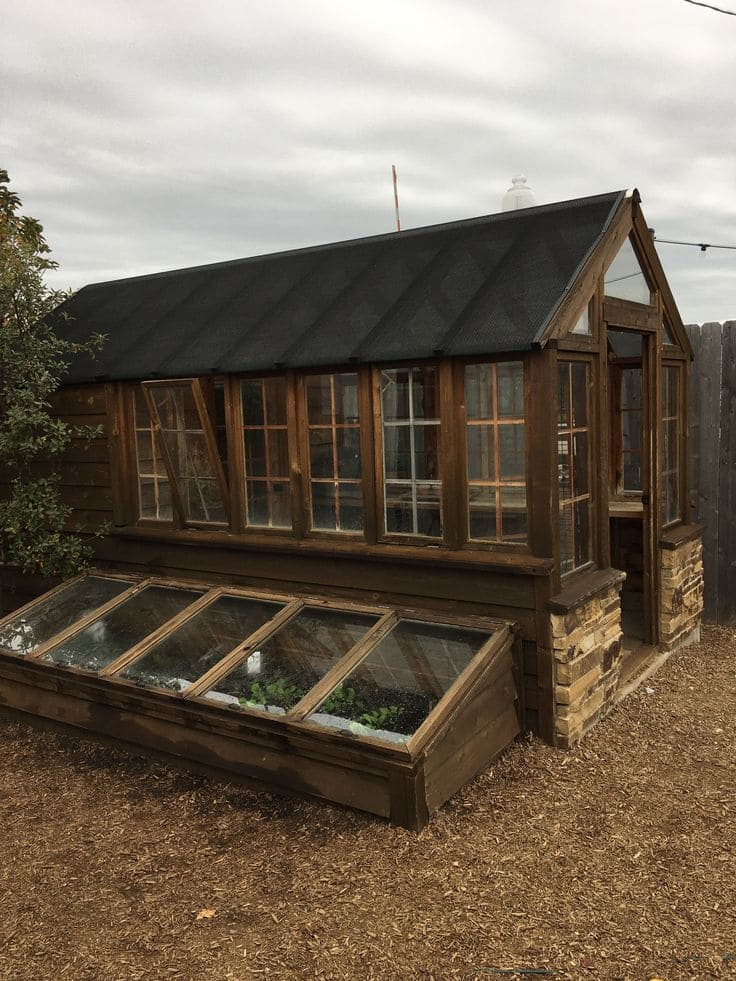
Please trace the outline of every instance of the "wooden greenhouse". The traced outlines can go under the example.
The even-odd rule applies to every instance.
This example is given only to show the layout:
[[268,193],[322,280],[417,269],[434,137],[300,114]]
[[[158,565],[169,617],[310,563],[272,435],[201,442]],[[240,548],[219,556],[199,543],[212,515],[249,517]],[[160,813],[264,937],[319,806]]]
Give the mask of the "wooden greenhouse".
[[59,470],[67,504],[96,549],[96,571],[34,599],[47,584],[5,575],[29,604],[0,623],[0,705],[88,729],[277,788],[339,801],[414,828],[525,729],[569,748],[613,706],[633,677],[663,654],[697,637],[702,600],[701,529],[691,521],[686,469],[689,344],[635,193],[619,192],[364,239],[88,286],[68,301],[59,328],[74,341],[105,333],[102,352],[75,360],[54,406],[63,419],[103,427],[99,439],[74,441]]

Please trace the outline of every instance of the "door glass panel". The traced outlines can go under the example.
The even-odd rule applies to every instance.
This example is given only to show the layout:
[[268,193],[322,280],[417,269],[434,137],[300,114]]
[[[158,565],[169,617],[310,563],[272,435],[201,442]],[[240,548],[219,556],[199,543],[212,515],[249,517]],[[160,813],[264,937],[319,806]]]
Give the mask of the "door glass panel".
[[203,675],[283,608],[284,604],[261,600],[226,595],[217,599],[179,627],[121,672],[121,676],[145,685],[182,691]]
[[306,607],[262,644],[225,677],[217,682],[203,697],[227,703],[237,709],[253,709],[282,715],[293,708],[304,696],[364,635],[377,620],[379,616],[348,611]]
[[133,583],[129,581],[89,576],[79,582],[71,584],[26,612],[6,623],[0,630],[0,647],[19,655],[30,654],[53,637],[131,587]]
[[43,658],[63,666],[72,666],[94,671],[100,671],[171,618],[177,615],[201,595],[201,590],[180,589],[160,586],[149,586],[89,625],[83,630],[47,653]]
[[324,727],[399,743],[405,742],[418,728],[469,664],[489,636],[486,632],[430,623],[406,620],[401,622],[363,659],[346,679],[338,685],[306,720]]

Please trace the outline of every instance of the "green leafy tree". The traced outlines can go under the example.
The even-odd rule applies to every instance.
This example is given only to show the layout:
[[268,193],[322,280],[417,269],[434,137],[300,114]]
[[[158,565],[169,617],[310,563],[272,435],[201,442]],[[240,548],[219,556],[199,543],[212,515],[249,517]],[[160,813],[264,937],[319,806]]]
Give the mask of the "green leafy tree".
[[103,340],[98,335],[87,344],[72,344],[56,334],[46,319],[69,294],[48,288],[43,278],[46,272],[57,268],[43,235],[43,228],[36,219],[20,214],[20,199],[9,187],[8,173],[0,168],[0,470],[0,562],[18,567],[22,572],[49,575],[70,575],[83,568],[91,552],[79,537],[65,530],[71,511],[60,499],[58,474],[54,471],[53,462],[75,437],[92,438],[98,433],[94,428],[72,426],[52,416],[50,398],[59,385],[70,356],[81,351],[93,352]]

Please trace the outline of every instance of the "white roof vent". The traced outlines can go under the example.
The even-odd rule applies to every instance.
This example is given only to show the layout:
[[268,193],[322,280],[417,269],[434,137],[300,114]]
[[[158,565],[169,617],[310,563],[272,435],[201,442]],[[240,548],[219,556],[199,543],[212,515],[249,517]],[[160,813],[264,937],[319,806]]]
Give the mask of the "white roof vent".
[[505,212],[533,206],[537,203],[531,188],[527,186],[526,177],[521,175],[512,178],[512,187],[507,190],[503,197],[502,204],[502,210]]

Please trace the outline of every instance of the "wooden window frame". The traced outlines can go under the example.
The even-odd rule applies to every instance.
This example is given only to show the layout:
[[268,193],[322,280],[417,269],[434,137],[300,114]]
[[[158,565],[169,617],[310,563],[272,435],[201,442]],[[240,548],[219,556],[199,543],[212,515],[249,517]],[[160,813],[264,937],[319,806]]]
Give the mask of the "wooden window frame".
[[[450,408],[454,405],[452,367],[448,359],[405,362],[392,362],[375,365],[372,370],[372,395],[374,426],[375,505],[378,539],[381,543],[398,544],[422,544],[438,546],[460,543],[458,534],[456,509],[447,505],[455,499],[452,490],[457,481],[456,454],[452,450],[453,439],[449,438],[453,424],[453,414]],[[439,485],[439,505],[442,534],[438,536],[430,536],[412,532],[401,533],[386,531],[386,509],[383,417],[381,391],[381,376],[384,371],[398,371],[434,367],[437,371],[439,413],[436,422],[430,423],[437,426],[439,440],[438,459],[440,476],[438,480],[418,481],[412,478],[411,484],[428,483]],[[413,428],[413,399],[410,394],[410,418],[407,424]],[[447,483],[447,478],[451,473],[450,488]]]
[[[657,416],[660,433],[660,457],[658,463],[660,505],[658,519],[660,531],[669,530],[685,521],[686,507],[688,461],[684,420],[685,398],[683,361],[667,358],[662,359],[660,370],[660,387]],[[676,442],[677,454],[676,465],[674,469],[665,470],[664,449],[665,451],[664,424],[671,421],[676,421]],[[677,389],[675,401],[677,414],[673,416],[665,416],[663,402],[665,379],[668,370],[675,371]],[[666,520],[667,499],[666,494],[666,477],[671,474],[676,474],[678,491],[677,515],[670,520]]]
[[[598,535],[596,479],[593,472],[593,461],[597,449],[596,380],[595,376],[597,357],[569,352],[560,353],[557,365],[555,396],[556,418],[555,439],[570,437],[579,432],[586,432],[588,436],[588,449],[587,472],[588,490],[587,494],[560,499],[559,475],[555,482],[555,495],[557,507],[556,521],[557,525],[558,556],[557,561],[561,579],[566,585],[576,576],[590,571],[596,567],[598,560]],[[561,535],[559,528],[563,505],[572,507],[573,523],[575,502],[588,500],[589,523],[589,560],[566,571],[562,567]],[[570,384],[568,409],[570,414],[570,425],[561,429],[559,425],[559,371],[564,366],[570,367],[574,364],[586,364],[588,371],[588,382],[586,390],[586,405],[587,427],[572,426],[572,384]],[[574,454],[571,447],[568,456],[572,476],[574,472]],[[556,471],[558,467],[559,447],[556,441],[554,454]],[[575,562],[575,538],[573,534],[573,562]]]
[[[214,429],[199,377],[145,381],[140,383],[166,466],[170,483],[173,509],[178,518],[178,527],[185,528],[225,529],[229,527],[230,513],[230,499],[229,490],[218,448]],[[166,441],[161,437],[157,410],[151,393],[153,388],[167,388],[184,387],[189,385],[204,437],[207,454],[214,477],[219,489],[226,518],[224,522],[193,520],[187,517],[185,508],[173,462]]]
[[[375,506],[372,467],[373,455],[372,442],[366,446],[365,432],[367,420],[372,419],[372,409],[370,403],[370,373],[364,367],[352,366],[304,371],[297,376],[297,414],[299,450],[302,462],[303,486],[302,491],[306,534],[311,538],[333,538],[337,536],[341,540],[375,540]],[[359,486],[362,506],[362,529],[322,528],[313,528],[311,457],[310,433],[314,429],[330,429],[332,433],[333,461],[334,472],[331,478],[316,478],[316,482],[329,483],[350,483]],[[337,474],[336,463],[337,456],[336,433],[338,429],[357,429],[359,436],[360,477],[341,480]],[[334,379],[336,375],[355,375],[357,386],[358,422],[347,424],[336,423],[334,409]],[[309,420],[308,395],[308,380],[315,377],[330,378],[332,410],[332,420],[330,424],[312,424]],[[372,437],[372,427],[368,427],[368,435]]]
[[[455,391],[459,394],[455,401],[456,428],[454,442],[457,448],[457,474],[459,489],[457,495],[460,507],[459,527],[462,547],[476,551],[507,551],[511,553],[530,553],[531,527],[532,523],[530,491],[531,445],[529,426],[531,407],[529,360],[524,354],[514,354],[466,358],[458,361]],[[524,482],[526,501],[527,531],[524,542],[499,539],[474,539],[470,537],[469,510],[469,493],[471,485],[468,468],[467,435],[467,394],[465,386],[465,373],[468,366],[477,364],[498,366],[507,363],[518,363],[522,364],[524,413],[522,421],[525,428],[524,462],[525,466]],[[504,483],[497,480],[493,485],[498,489],[503,489]],[[492,426],[498,431],[498,422],[488,421]],[[520,486],[521,482],[517,481],[510,486]],[[495,473],[499,474],[497,458]]]

